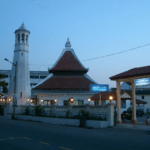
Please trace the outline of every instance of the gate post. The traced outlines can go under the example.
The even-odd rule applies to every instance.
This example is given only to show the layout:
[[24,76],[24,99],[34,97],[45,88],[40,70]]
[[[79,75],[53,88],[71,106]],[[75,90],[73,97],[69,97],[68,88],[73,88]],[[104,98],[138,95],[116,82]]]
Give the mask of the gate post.
[[107,104],[108,110],[108,127],[110,127],[114,126],[114,104],[111,102]]

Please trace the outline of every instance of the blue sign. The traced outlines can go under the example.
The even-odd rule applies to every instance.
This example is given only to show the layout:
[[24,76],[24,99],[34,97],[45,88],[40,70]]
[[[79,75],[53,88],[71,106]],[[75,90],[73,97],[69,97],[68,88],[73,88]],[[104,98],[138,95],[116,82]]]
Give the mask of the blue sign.
[[17,107],[17,94],[13,94],[13,107]]
[[109,85],[105,84],[107,85],[95,84],[91,84],[90,87],[90,92],[95,93],[102,92],[109,91]]
[[135,80],[135,85],[137,86],[150,85],[150,78],[142,78],[144,79],[139,79]]

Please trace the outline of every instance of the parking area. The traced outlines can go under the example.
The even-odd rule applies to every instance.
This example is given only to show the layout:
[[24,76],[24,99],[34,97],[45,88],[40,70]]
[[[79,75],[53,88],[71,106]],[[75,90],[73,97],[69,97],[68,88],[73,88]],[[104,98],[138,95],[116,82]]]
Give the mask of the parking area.
[[[145,114],[142,116],[137,116],[137,122],[139,123],[143,123],[143,125],[146,121],[146,118],[149,116],[150,118],[150,115],[146,115]],[[132,121],[130,120],[126,120],[122,122],[125,123],[127,122],[130,123]]]

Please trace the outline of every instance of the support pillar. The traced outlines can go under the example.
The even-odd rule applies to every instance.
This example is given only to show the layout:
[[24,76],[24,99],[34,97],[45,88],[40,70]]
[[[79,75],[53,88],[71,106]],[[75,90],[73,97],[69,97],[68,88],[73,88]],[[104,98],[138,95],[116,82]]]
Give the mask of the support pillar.
[[99,99],[98,103],[100,104],[97,105],[102,105],[101,98],[101,91],[99,94]]
[[121,115],[121,105],[120,92],[120,81],[119,80],[115,81],[117,82],[117,122],[118,124],[122,124]]
[[135,90],[134,79],[132,83],[131,81],[132,89],[132,123],[136,123],[137,122],[136,115],[136,103]]
[[108,127],[110,127],[114,126],[114,104],[111,102],[107,104],[108,108]]

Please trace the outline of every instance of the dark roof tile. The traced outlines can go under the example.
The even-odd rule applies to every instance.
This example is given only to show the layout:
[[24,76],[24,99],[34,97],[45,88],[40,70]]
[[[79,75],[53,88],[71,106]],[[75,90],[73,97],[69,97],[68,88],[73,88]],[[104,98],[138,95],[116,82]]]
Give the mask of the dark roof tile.
[[109,78],[112,80],[123,79],[124,78],[135,77],[139,76],[150,75],[150,66],[143,66],[145,67],[134,68],[124,72],[111,77]]
[[62,76],[58,75],[60,76],[52,76],[52,77],[48,79],[44,82],[33,89],[37,89],[52,90],[57,90],[55,89],[60,90],[89,90],[90,88],[90,84],[96,84],[84,76]]

